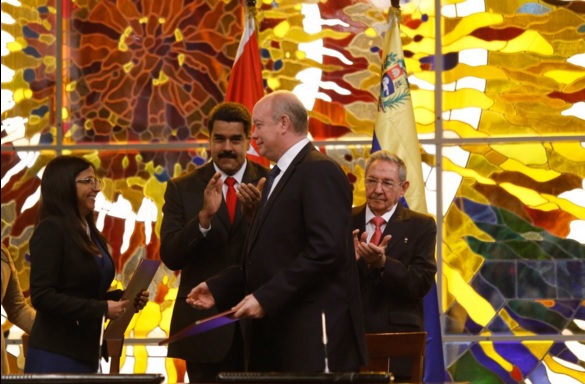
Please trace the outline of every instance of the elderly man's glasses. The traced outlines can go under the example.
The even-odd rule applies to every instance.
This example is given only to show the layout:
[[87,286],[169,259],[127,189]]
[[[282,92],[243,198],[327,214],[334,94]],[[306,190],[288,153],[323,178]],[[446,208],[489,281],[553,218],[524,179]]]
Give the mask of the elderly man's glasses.
[[89,185],[90,185],[94,188],[101,188],[103,184],[103,180],[92,177],[87,177],[87,178],[75,180],[77,184],[78,183],[84,184]]
[[380,184],[383,190],[388,191],[393,190],[395,187],[400,186],[403,184],[402,182],[398,183],[388,180],[380,180],[375,178],[369,177],[365,179],[365,184],[367,188],[374,189]]

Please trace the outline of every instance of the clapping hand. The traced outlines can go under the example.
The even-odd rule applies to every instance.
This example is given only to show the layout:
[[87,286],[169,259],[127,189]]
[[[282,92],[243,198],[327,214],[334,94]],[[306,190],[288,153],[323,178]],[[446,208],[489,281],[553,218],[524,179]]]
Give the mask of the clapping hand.
[[251,183],[241,183],[238,188],[236,194],[242,206],[242,211],[246,217],[250,220],[252,219],[261,199],[261,192],[266,181],[266,178],[261,178],[257,186],[256,186]]
[[381,268],[385,266],[386,258],[385,253],[386,247],[392,236],[388,235],[384,236],[380,244],[376,245],[372,243],[367,243],[367,232],[363,232],[360,239],[358,238],[359,230],[357,229],[353,231],[354,245],[356,260],[363,258],[370,267]]
[[222,191],[222,187],[223,183],[221,179],[221,173],[217,172],[209,181],[204,191],[204,197],[203,206],[198,215],[200,225],[204,228],[209,228],[211,224],[211,220],[221,205],[223,196]]

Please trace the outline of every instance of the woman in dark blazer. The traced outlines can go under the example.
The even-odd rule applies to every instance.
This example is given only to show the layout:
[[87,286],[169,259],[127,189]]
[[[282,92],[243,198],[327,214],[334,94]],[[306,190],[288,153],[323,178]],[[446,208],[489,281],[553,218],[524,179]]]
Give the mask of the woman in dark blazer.
[[[93,215],[96,195],[100,192],[101,180],[96,178],[94,166],[85,159],[72,156],[60,156],[49,162],[44,172],[41,183],[41,200],[38,222],[30,241],[31,269],[30,291],[33,305],[38,312],[31,331],[25,365],[25,373],[97,373],[101,356],[100,339],[104,318],[116,319],[124,312],[127,300],[119,301],[123,292],[119,290],[108,292],[115,273],[115,267],[104,238],[95,226]],[[134,302],[136,310],[143,308],[148,299],[148,291],[143,291]]]

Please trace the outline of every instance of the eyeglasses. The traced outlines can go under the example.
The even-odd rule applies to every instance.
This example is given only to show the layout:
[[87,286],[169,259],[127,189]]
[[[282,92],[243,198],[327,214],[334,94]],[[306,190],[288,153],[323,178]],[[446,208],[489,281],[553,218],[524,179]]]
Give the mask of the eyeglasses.
[[90,185],[94,188],[101,188],[103,184],[103,180],[92,177],[87,177],[87,178],[75,180],[77,184],[78,183],[84,184],[89,185]]
[[386,191],[390,191],[391,190],[397,186],[401,186],[404,182],[396,183],[395,182],[388,180],[379,180],[375,178],[369,177],[365,179],[365,184],[367,188],[375,189],[378,185],[379,184],[381,184],[382,189]]

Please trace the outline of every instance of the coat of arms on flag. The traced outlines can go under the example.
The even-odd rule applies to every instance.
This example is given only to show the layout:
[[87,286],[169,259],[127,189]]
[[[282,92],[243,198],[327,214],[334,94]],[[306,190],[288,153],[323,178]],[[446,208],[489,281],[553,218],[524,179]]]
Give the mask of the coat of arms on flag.
[[389,52],[384,61],[381,83],[380,96],[380,109],[393,108],[402,103],[407,99],[410,100],[410,92],[404,60],[399,58],[399,56],[394,52]]

